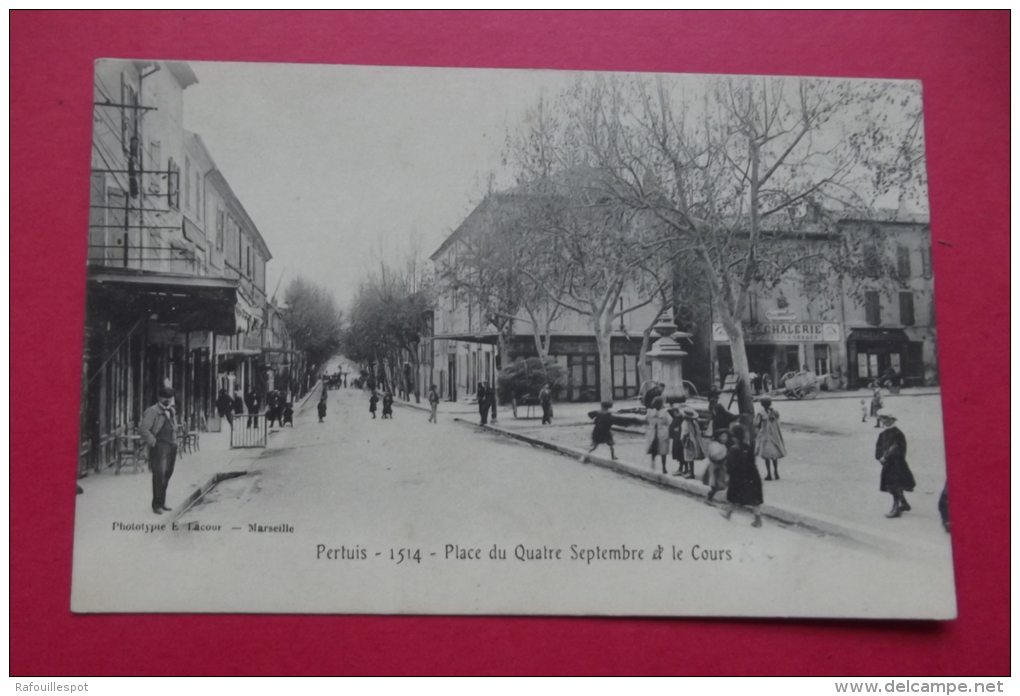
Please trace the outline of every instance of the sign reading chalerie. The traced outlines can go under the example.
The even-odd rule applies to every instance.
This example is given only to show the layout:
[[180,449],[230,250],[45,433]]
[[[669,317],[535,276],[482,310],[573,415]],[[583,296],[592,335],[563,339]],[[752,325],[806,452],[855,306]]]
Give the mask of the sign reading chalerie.
[[[749,324],[743,325],[745,343],[785,343],[838,342],[841,336],[840,327],[837,323],[812,322],[802,323],[777,322]],[[714,323],[713,328],[713,339],[718,342],[729,341],[722,323]]]

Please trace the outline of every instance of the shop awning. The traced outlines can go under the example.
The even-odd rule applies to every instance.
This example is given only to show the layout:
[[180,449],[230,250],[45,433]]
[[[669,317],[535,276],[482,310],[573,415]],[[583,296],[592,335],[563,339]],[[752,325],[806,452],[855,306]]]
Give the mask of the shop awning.
[[865,329],[859,328],[851,330],[847,338],[847,342],[872,342],[903,343],[910,341],[903,329],[882,329],[878,328],[870,329]]
[[119,325],[131,325],[146,317],[161,324],[173,326],[180,332],[208,331],[223,335],[233,334],[239,329],[235,309],[237,302],[237,280],[104,267],[88,269],[87,311],[89,320]]

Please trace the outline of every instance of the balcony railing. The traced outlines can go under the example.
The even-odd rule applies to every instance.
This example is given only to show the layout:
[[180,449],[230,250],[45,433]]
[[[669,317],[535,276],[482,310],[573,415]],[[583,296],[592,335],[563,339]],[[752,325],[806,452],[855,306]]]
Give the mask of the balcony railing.
[[174,247],[140,246],[125,244],[102,245],[90,244],[88,248],[88,266],[111,267],[193,275],[205,275],[203,261],[193,252],[187,249]]

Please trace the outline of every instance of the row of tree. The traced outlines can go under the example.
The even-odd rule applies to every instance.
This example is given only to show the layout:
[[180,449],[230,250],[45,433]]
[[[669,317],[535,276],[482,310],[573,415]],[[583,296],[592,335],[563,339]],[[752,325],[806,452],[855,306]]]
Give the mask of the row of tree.
[[[620,317],[650,304],[673,307],[679,319],[695,323],[712,311],[730,339],[734,370],[751,394],[742,323],[752,289],[774,287],[792,272],[815,284],[820,293],[837,292],[837,275],[864,281],[875,276],[863,257],[880,240],[878,226],[846,227],[841,219],[874,219],[880,198],[898,196],[901,206],[926,195],[919,91],[914,83],[873,82],[751,77],[689,78],[585,75],[552,100],[540,99],[518,130],[508,134],[505,161],[518,183],[512,190],[491,194],[466,222],[456,255],[437,271],[437,280],[476,303],[497,334],[504,355],[516,321],[531,323],[538,356],[547,356],[551,324],[566,309],[587,318],[599,348],[602,399],[612,394],[610,336]],[[641,366],[653,326],[645,327]],[[632,300],[627,307],[619,301],[626,292]],[[752,410],[749,395],[741,410]]]
[[346,358],[366,367],[379,388],[420,401],[423,387],[418,380],[424,338],[430,334],[433,303],[433,286],[432,275],[417,253],[412,253],[402,266],[393,266],[381,261],[378,273],[372,273],[362,282],[352,303],[348,321],[342,334],[341,349]]

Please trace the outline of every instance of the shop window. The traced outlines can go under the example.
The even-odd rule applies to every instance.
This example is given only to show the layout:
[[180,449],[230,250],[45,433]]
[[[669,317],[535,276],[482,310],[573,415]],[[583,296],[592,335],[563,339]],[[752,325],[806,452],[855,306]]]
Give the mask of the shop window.
[[913,326],[915,323],[914,308],[914,298],[912,292],[899,292],[900,318],[901,324],[905,326]]
[[829,373],[830,357],[830,346],[823,344],[816,344],[814,347],[814,370],[816,374],[821,375]]
[[876,326],[881,324],[881,313],[880,296],[878,291],[865,291],[865,318],[868,325]]
[[897,247],[897,273],[901,279],[906,279],[911,277],[911,271],[910,250],[907,246],[899,245]]

